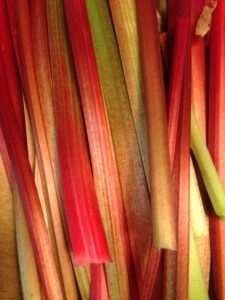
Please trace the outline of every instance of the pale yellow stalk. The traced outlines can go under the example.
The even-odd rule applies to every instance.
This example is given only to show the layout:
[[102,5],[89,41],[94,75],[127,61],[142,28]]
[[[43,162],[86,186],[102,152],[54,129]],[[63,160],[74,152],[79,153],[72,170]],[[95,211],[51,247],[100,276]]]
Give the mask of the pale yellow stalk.
[[191,300],[197,300],[202,299],[200,300],[205,300],[209,299],[206,284],[202,270],[198,254],[196,247],[193,232],[191,227],[190,230],[190,248],[189,269],[189,294],[188,299]]

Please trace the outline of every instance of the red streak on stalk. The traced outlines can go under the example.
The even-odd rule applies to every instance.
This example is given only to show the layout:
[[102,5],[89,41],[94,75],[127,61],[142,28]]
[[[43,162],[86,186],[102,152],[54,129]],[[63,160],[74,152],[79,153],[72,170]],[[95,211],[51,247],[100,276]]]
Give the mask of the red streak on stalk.
[[[98,170],[99,166],[95,164],[101,156],[103,186],[105,195],[107,198],[112,221],[114,222],[114,218],[119,218],[121,233],[119,233],[117,227],[111,229],[118,234],[122,233],[123,244],[125,251],[128,274],[130,281],[130,286],[132,289],[133,274],[133,270],[130,245],[127,229],[126,219],[117,168],[111,139],[108,130],[108,126],[104,104],[97,67],[93,46],[88,18],[84,0],[66,0],[65,5],[67,20],[72,47],[75,66],[77,73],[78,82],[80,89],[81,98],[84,114],[89,142],[92,159],[93,171]],[[97,154],[98,158],[96,160],[96,150],[93,142],[98,145]],[[126,298],[129,295],[121,295]]]
[[189,273],[189,241],[190,219],[190,153],[190,120],[191,98],[191,65],[190,46],[187,50],[186,65],[184,70],[182,100],[182,106],[180,112],[179,129],[175,159],[175,164],[173,168],[173,175],[175,179],[175,198],[177,202],[177,244],[178,242],[176,261],[176,276],[175,299],[188,299]]
[[[225,1],[221,0],[217,0],[217,7],[213,14],[210,35],[210,70],[209,93],[209,109],[208,144],[210,152],[222,182],[225,188],[225,140],[224,136],[225,130],[225,53]],[[213,281],[216,299],[220,300],[225,299],[225,237],[225,221],[218,218],[211,210],[210,219],[210,231],[212,255]]]
[[28,158],[26,153],[26,149],[23,143],[23,138],[17,123],[10,121],[16,119],[15,114],[11,108],[10,104],[12,100],[9,92],[7,83],[4,76],[3,69],[2,58],[0,64],[0,82],[1,86],[0,91],[1,104],[0,109],[0,120],[7,147],[14,169],[22,197],[25,211],[32,240],[36,255],[37,263],[45,293],[46,299],[52,300],[63,299],[60,285],[50,242],[37,192],[35,185],[31,168],[29,164]]
[[202,133],[203,137],[206,138],[206,51],[205,38],[194,34],[198,18],[202,10],[206,0],[191,0],[191,27],[193,30],[193,35],[191,48],[192,70],[192,102],[197,120]]
[[197,120],[203,136],[205,139],[206,135],[206,52],[205,41],[204,37],[194,37],[192,41],[192,97],[192,102]]
[[71,97],[67,97],[66,90],[64,97],[56,87],[56,97],[54,98],[56,122],[57,126],[57,140],[59,160],[65,211],[67,218],[67,223],[74,252],[74,260],[76,264],[108,262],[111,260],[108,250],[100,218],[94,186],[87,146],[85,139],[85,134],[80,117],[75,110],[74,101]]
[[[190,36],[191,32],[190,11],[190,5],[189,1],[181,1],[171,0],[168,2],[169,16],[169,31],[170,37],[173,41],[173,57],[170,77],[169,96],[168,122],[170,153],[173,177],[174,197],[177,208],[177,251],[175,261],[175,284],[174,299],[188,299],[189,271],[189,240],[190,210],[189,195],[190,191],[189,176],[190,152],[190,118],[191,96],[191,49]],[[171,288],[168,286],[167,275],[170,270],[170,260],[173,261],[173,257],[167,252],[165,252],[164,281],[164,298]]]
[[[168,26],[170,38],[173,44],[176,42],[181,52],[173,56],[173,65],[179,65],[173,71],[177,69],[181,72],[170,76],[173,80],[170,84],[175,91],[171,95],[176,95],[175,99],[180,100],[179,121],[177,119],[177,107],[171,103],[169,106],[173,106],[175,110],[176,116],[175,121],[173,117],[173,111],[169,109],[169,122],[177,122],[169,128],[177,127],[177,139],[172,136],[176,146],[170,142],[172,159],[172,166],[174,193],[174,197],[177,207],[177,252],[176,257],[175,292],[174,299],[188,299],[189,273],[189,244],[190,210],[190,184],[189,180],[190,164],[190,119],[191,97],[191,11],[191,2],[184,0],[168,0]],[[183,28],[185,37],[180,34],[180,41],[176,40],[177,36],[175,33],[179,32],[178,28],[185,19],[186,24]],[[175,101],[172,97],[169,101]],[[172,134],[169,132],[170,140]],[[184,42],[185,47],[182,46]],[[175,156],[173,152],[175,149]],[[166,270],[167,266],[163,269]]]
[[2,158],[6,172],[7,177],[9,182],[10,187],[12,188],[12,178],[11,167],[11,163],[7,148],[7,146],[6,146],[3,134],[1,127],[0,128],[0,154],[2,157]]
[[162,256],[162,250],[159,250],[155,249],[153,245],[152,245],[150,250],[148,262],[145,273],[144,279],[142,285],[141,295],[140,299],[144,300],[148,300],[153,298],[155,291],[157,283],[158,274],[160,271],[160,262],[162,262],[161,258]]
[[20,55],[19,50],[18,31],[18,29],[16,23],[16,13],[15,2],[16,0],[6,0],[4,1],[7,8],[7,14],[9,22],[9,27],[13,44],[14,52],[15,52],[16,60],[20,74],[21,74],[22,69]]
[[189,18],[179,18],[177,22],[174,43],[173,59],[170,76],[169,92],[168,99],[168,129],[169,143],[170,155],[171,167],[174,163],[176,144],[178,130],[179,115],[181,103],[182,85],[182,81],[184,70],[186,55],[186,50],[188,41],[189,27]]
[[[175,33],[171,67],[169,88],[168,101],[168,130],[170,153],[170,158],[173,174],[174,197],[176,202],[177,212],[181,214],[178,220],[177,227],[178,225],[178,233],[183,230],[184,238],[188,244],[185,243],[188,249],[189,247],[189,240],[186,239],[189,234],[189,228],[186,228],[178,221],[183,219],[187,221],[183,223],[188,226],[187,218],[189,217],[189,207],[184,207],[178,212],[180,200],[178,193],[179,185],[179,176],[182,171],[179,166],[178,163],[182,154],[177,150],[180,137],[182,134],[180,126],[180,116],[183,104],[182,99],[182,94],[184,86],[183,82],[185,66],[187,58],[187,51],[190,27],[190,20],[186,17],[182,17],[177,20]],[[171,277],[171,263],[176,261],[176,258],[174,261],[174,254],[166,251],[164,253],[164,277],[163,281],[164,289],[164,297],[166,297],[167,293],[171,293],[171,286],[167,286],[172,280],[168,281],[167,276]],[[179,261],[179,256],[183,254],[179,252],[179,250],[183,238],[181,233],[181,239],[178,238],[178,250],[176,257]],[[182,258],[186,266],[188,266],[188,256]],[[188,269],[185,277],[187,282]],[[177,271],[179,267],[177,262]],[[175,278],[176,274],[174,274]]]
[[0,3],[0,49],[4,71],[8,86],[9,86],[9,90],[12,101],[12,109],[14,110],[17,122],[22,134],[24,145],[26,145],[25,123],[22,98],[21,92],[16,65],[15,57],[12,44],[9,27],[9,23],[7,18],[7,14],[6,1],[1,0]]
[[[169,33],[173,33],[176,28],[176,25],[179,18],[184,16],[189,17],[191,16],[190,5],[191,0],[168,0],[168,29]],[[197,1],[199,0],[195,0]]]
[[109,300],[108,290],[107,285],[105,272],[104,267],[103,265],[91,265],[91,300]]

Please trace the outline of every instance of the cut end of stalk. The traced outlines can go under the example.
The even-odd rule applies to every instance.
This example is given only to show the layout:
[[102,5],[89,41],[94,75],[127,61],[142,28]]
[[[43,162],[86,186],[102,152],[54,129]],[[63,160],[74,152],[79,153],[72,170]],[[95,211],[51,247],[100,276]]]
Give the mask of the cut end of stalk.
[[196,35],[200,36],[204,36],[209,32],[211,24],[212,16],[213,13],[216,8],[217,4],[217,1],[213,0],[212,0],[205,4],[205,5],[203,8],[203,10],[199,17],[196,28],[195,33]]

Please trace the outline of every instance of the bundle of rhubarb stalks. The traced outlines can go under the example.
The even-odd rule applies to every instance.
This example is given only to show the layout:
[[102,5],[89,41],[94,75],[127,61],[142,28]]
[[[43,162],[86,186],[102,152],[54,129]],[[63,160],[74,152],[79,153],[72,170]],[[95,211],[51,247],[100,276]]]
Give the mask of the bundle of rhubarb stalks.
[[0,299],[89,300],[131,300],[171,299],[184,300],[225,299],[225,197],[225,0],[0,0],[0,205]]

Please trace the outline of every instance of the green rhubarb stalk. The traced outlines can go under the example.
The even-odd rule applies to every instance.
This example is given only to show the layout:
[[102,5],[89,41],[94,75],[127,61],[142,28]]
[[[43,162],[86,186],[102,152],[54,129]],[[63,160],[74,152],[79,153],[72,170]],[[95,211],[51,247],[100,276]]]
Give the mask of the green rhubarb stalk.
[[[37,299],[42,299],[43,293],[40,286],[40,279],[37,271],[37,267],[35,259],[35,254],[32,245],[31,236],[30,238],[27,222],[22,204],[22,200],[18,190],[18,187],[14,176],[13,180],[13,184],[14,210],[16,227],[16,231],[17,247],[20,272],[21,285],[24,299],[27,300],[31,299],[31,296],[36,297]],[[34,143],[32,133],[31,126],[27,109],[25,102],[24,102],[25,128],[26,129],[27,145],[29,160],[31,166],[34,171],[35,169],[35,160],[35,154]],[[47,211],[43,210],[44,218]]]
[[82,266],[78,267],[74,267],[74,269],[78,286],[80,294],[83,300],[89,300],[90,298],[90,278],[89,278],[87,270],[85,266]]
[[192,109],[191,118],[191,148],[196,159],[200,170],[208,193],[214,209],[216,214],[220,217],[225,219],[225,191],[222,184],[217,172],[214,164],[202,136],[196,119],[195,114]]
[[143,85],[141,73],[141,68],[138,41],[138,32],[136,18],[136,9],[134,0],[119,0],[117,1],[109,0],[110,7],[118,45],[120,53],[126,84],[128,94],[136,132],[141,154],[143,164],[147,181],[149,187],[149,176],[148,155],[147,138],[146,115],[144,106],[143,89]]
[[39,274],[38,274],[36,265],[34,252],[32,247],[31,238],[28,229],[21,198],[15,178],[13,180],[13,193],[14,209],[16,229],[17,248],[20,270],[20,277],[23,296],[23,300],[28,300],[33,298],[36,300],[42,300],[42,290],[40,284]]
[[192,160],[191,159],[190,170],[190,219],[192,227],[193,234],[195,238],[204,237],[208,236],[209,235],[209,231],[207,223],[206,215],[204,209],[201,195],[195,171]]
[[190,247],[189,268],[189,292],[188,299],[193,300],[197,300],[202,299],[200,300],[205,300],[209,299],[205,280],[203,274],[199,257],[195,242],[193,231],[191,227],[190,228]]
[[[95,52],[101,84],[105,100],[108,118],[113,140],[124,201],[133,258],[136,272],[138,275],[139,288],[141,288],[148,257],[151,240],[151,232],[150,211],[149,194],[137,138],[125,80],[114,30],[106,0],[98,0],[96,1],[86,0]],[[133,283],[133,289],[135,288]]]

